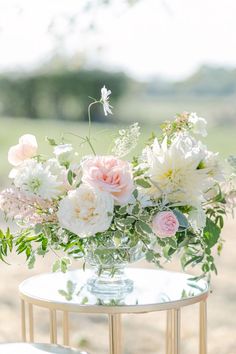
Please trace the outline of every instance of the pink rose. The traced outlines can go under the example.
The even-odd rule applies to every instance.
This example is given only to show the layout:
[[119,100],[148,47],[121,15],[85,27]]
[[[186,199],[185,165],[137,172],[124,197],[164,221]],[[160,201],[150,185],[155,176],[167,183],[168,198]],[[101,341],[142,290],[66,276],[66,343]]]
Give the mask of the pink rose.
[[26,135],[21,136],[19,140],[19,144],[16,145],[11,147],[8,152],[8,162],[14,166],[17,166],[21,164],[24,160],[28,159],[36,155],[38,146],[37,143],[35,136],[30,134],[26,134]]
[[152,226],[154,233],[158,236],[162,238],[167,237],[171,237],[175,235],[178,230],[179,226],[179,223],[177,218],[173,212],[171,211],[162,211],[164,212],[160,212],[155,215],[152,222]]
[[134,189],[133,177],[131,169],[130,164],[126,161],[121,160],[113,156],[95,156],[97,157],[89,158],[82,163],[82,181],[89,184],[99,188],[99,189],[110,193],[113,197],[117,204],[121,205],[126,204],[129,200],[131,196]]

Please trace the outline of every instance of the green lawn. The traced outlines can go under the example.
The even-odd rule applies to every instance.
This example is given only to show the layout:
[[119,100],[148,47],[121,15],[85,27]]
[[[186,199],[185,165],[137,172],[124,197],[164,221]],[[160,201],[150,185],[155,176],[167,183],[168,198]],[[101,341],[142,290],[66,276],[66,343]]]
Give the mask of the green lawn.
[[[79,137],[76,137],[70,134],[71,133],[83,136],[87,134],[87,123],[78,123],[62,122],[46,120],[35,120],[16,118],[17,119],[5,118],[0,118],[1,127],[0,134],[0,182],[5,184],[6,178],[10,168],[7,161],[7,151],[11,145],[17,144],[19,136],[26,133],[31,133],[36,135],[40,148],[40,153],[47,154],[51,153],[52,149],[45,140],[45,135],[56,139],[60,139],[61,135],[64,134],[65,140],[73,143],[80,155],[84,155],[90,153],[88,146],[81,146],[81,141]],[[210,128],[209,134],[205,141],[209,148],[220,152],[224,158],[225,157],[230,154],[236,154],[236,128],[231,126],[223,126],[221,127]],[[120,126],[109,124],[93,124],[92,129],[93,143],[98,153],[108,153],[111,146],[112,140]],[[136,152],[139,152],[143,146],[151,131],[157,130],[157,125],[150,124],[142,125],[142,134],[139,147]],[[116,120],[112,116],[111,120]]]

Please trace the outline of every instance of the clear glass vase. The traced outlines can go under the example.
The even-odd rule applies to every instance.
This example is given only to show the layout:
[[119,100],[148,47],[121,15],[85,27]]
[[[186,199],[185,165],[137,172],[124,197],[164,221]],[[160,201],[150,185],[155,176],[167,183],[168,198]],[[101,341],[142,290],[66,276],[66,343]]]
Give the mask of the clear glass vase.
[[125,269],[128,264],[135,262],[143,258],[144,256],[142,243],[140,242],[133,246],[121,244],[116,247],[112,241],[109,241],[101,246],[91,245],[86,253],[86,261],[90,266],[92,270],[92,275],[87,282],[87,289],[91,292],[97,295],[118,296],[131,292],[133,289],[133,281],[127,277]]

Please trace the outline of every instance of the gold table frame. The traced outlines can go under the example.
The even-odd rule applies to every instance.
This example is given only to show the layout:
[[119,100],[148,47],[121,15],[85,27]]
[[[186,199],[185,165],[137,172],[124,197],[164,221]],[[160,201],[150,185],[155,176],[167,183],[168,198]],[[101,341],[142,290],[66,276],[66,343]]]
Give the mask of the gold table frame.
[[[109,325],[109,354],[122,354],[122,325],[121,320],[122,314],[135,314],[162,311],[167,311],[166,326],[166,354],[180,354],[180,336],[181,314],[181,308],[187,306],[199,303],[199,354],[207,354],[207,299],[209,291],[207,283],[201,280],[205,284],[205,288],[196,295],[191,296],[174,301],[170,301],[159,303],[130,305],[83,305],[67,302],[62,302],[54,301],[38,296],[33,295],[27,290],[25,285],[32,280],[37,281],[37,277],[49,276],[48,274],[43,274],[28,279],[19,285],[19,289],[21,301],[21,317],[22,339],[25,343],[27,340],[34,343],[34,329],[33,306],[47,308],[49,312],[50,330],[50,343],[57,344],[57,311],[62,311],[63,315],[62,327],[63,329],[63,345],[69,346],[69,312],[97,314],[107,314]],[[150,270],[132,269],[131,272],[152,272],[161,272],[158,270]],[[26,310],[28,311],[28,336],[26,326]],[[166,274],[171,273],[178,275],[183,273],[166,272]]]

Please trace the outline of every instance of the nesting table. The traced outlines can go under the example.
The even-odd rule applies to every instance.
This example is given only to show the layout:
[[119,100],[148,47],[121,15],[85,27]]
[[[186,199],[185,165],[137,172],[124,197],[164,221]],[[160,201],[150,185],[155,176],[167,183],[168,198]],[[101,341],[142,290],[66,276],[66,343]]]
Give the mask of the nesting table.
[[[109,354],[123,354],[122,347],[122,329],[121,320],[122,314],[136,314],[160,311],[167,311],[166,330],[166,354],[180,354],[180,323],[181,307],[192,305],[199,302],[199,354],[207,354],[207,299],[209,290],[207,282],[202,279],[197,281],[191,279],[190,275],[184,273],[136,268],[137,269],[127,269],[128,277],[134,281],[134,288],[132,292],[126,295],[121,294],[117,294],[116,297],[108,295],[94,295],[88,291],[85,284],[89,276],[91,275],[90,271],[75,270],[64,273],[49,273],[37,275],[27,279],[19,286],[22,314],[21,318],[22,326],[22,340],[34,342],[35,333],[33,313],[34,306],[47,308],[49,312],[50,326],[50,343],[57,343],[57,312],[62,310],[63,316],[63,345],[69,345],[69,313],[74,312],[80,313],[101,314],[107,314],[109,323]],[[25,327],[28,321],[28,331]]]

